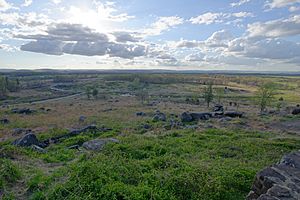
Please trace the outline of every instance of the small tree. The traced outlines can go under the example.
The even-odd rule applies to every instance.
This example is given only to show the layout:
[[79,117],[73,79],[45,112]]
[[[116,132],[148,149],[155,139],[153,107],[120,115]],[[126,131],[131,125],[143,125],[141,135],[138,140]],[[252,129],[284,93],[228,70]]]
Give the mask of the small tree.
[[86,94],[88,99],[90,99],[92,94],[92,89],[89,85],[87,88],[86,86]]
[[99,92],[98,92],[97,88],[93,88],[92,94],[95,99],[97,99],[98,95]]
[[272,102],[276,93],[276,88],[274,84],[270,83],[265,83],[260,86],[257,92],[257,100],[261,112],[265,111],[265,110]]
[[214,97],[213,93],[213,89],[211,81],[206,87],[204,90],[204,92],[203,97],[206,103],[207,103],[207,107],[209,107],[210,103],[212,102]]
[[224,98],[225,93],[223,88],[216,88],[215,90],[217,102],[220,104],[222,99]]

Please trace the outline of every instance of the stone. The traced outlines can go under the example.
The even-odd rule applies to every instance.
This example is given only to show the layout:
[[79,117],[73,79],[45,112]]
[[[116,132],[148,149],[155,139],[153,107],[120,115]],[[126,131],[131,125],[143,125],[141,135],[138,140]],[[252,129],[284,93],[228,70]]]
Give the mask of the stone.
[[233,118],[239,118],[243,117],[243,113],[242,112],[234,111],[228,111],[224,113],[224,117],[225,116]]
[[82,116],[79,117],[79,122],[84,122],[86,119],[86,117],[82,115]]
[[104,139],[97,139],[85,142],[84,144],[83,142],[83,147],[88,150],[99,151],[101,151],[106,144],[109,143],[119,143],[119,140],[118,140],[114,138],[106,138]]
[[197,113],[191,113],[191,115],[193,119],[193,120],[197,121],[195,120],[208,120],[211,116],[212,118],[212,114],[207,112],[201,112]]
[[13,112],[11,113],[22,114],[27,114],[25,115],[29,114],[32,114],[34,111],[28,108],[24,108],[20,109],[19,108],[15,108],[11,110]]
[[162,121],[166,121],[166,115],[165,114],[160,112],[161,111],[156,111],[156,113],[153,118],[152,120],[155,122]]
[[73,145],[66,148],[69,149],[77,149],[78,150],[80,146],[78,145]]
[[146,113],[142,112],[136,112],[136,116],[146,116]]
[[252,190],[251,190],[246,198],[248,200],[257,200],[255,199],[264,200],[278,199],[285,200],[295,200],[300,199],[300,151],[299,151],[284,155],[280,162],[264,169],[256,175],[254,182],[252,186]]
[[9,124],[11,122],[6,118],[2,119],[0,119],[0,123],[3,124]]
[[192,122],[194,120],[190,113],[186,112],[182,113],[180,117],[182,122]]
[[33,145],[38,145],[39,143],[39,142],[35,134],[31,133],[29,133],[20,138],[14,141],[13,144],[14,145],[26,147]]
[[293,110],[292,113],[293,115],[297,115],[300,114],[300,108],[297,108]]
[[214,112],[224,112],[224,107],[221,105],[218,104],[214,106]]

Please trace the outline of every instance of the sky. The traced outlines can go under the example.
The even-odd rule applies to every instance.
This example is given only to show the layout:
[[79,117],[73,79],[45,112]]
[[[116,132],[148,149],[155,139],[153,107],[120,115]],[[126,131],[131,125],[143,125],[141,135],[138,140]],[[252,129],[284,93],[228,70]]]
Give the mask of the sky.
[[198,0],[58,0],[0,0],[0,69],[7,69],[138,69],[201,70],[231,70],[300,72],[300,0],[216,0],[210,1]]

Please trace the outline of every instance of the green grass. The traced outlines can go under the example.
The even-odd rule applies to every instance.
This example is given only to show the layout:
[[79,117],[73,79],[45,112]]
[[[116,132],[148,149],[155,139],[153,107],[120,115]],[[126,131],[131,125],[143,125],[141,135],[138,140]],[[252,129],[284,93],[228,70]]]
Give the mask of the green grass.
[[212,129],[202,132],[197,132],[189,130],[167,131],[162,136],[149,136],[138,134],[134,134],[121,138],[120,144],[108,144],[102,152],[78,152],[74,150],[66,150],[63,146],[87,140],[87,136],[79,136],[65,140],[63,144],[53,145],[46,154],[32,154],[46,162],[66,163],[51,174],[47,174],[40,171],[35,172],[27,182],[31,199],[175,199],[207,199],[211,200],[218,199],[243,199],[250,189],[255,174],[263,168],[279,160],[283,154],[300,148],[300,142],[289,139],[269,140],[274,136],[268,133],[252,132],[246,132],[241,130],[229,131]]

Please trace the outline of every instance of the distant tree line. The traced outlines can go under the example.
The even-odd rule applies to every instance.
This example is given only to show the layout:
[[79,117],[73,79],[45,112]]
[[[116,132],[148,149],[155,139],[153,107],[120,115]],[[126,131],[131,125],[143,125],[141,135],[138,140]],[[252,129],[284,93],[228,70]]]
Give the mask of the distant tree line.
[[0,76],[0,98],[5,98],[7,96],[8,92],[15,92],[19,91],[20,87],[20,82],[18,78],[14,79],[10,79],[6,76]]

